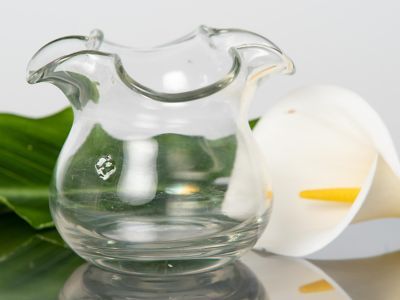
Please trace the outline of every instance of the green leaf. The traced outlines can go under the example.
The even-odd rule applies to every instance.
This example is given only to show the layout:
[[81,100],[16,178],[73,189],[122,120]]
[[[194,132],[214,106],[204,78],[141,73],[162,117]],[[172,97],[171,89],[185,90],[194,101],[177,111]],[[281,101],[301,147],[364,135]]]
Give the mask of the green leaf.
[[256,119],[250,120],[249,123],[251,129],[253,129],[256,125],[260,119],[258,118]]
[[[83,261],[69,249],[48,242],[39,237],[31,227],[13,214],[9,214],[0,218],[0,298],[7,300],[50,300],[57,299],[59,291],[73,270],[77,268]],[[55,230],[50,230],[48,233],[52,232],[53,236],[57,235]]]
[[1,217],[0,222],[1,227],[0,228],[0,262],[4,261],[19,247],[23,244],[28,242],[32,238],[35,233],[35,230],[29,226],[29,225],[22,221],[13,214],[8,214]]
[[59,246],[66,247],[66,245],[55,229],[48,229],[40,231],[36,231],[30,226],[25,222],[20,219],[17,215],[13,214],[8,214],[3,216],[0,220],[0,262],[6,260],[17,249],[22,245],[30,242],[33,238],[42,240]]
[[38,232],[35,236],[35,237],[47,242],[52,243],[56,245],[68,248],[67,244],[64,241],[55,229],[50,229],[46,230],[43,230]]
[[11,211],[8,207],[3,204],[0,204],[0,215],[8,213]]
[[44,118],[38,119],[34,119],[8,114],[0,114],[0,139],[1,143],[0,154],[0,203],[6,206],[17,214],[32,226],[37,229],[45,228],[53,225],[48,207],[48,187],[52,177],[52,173],[59,153],[71,127],[72,123],[72,110],[68,108],[54,115]]

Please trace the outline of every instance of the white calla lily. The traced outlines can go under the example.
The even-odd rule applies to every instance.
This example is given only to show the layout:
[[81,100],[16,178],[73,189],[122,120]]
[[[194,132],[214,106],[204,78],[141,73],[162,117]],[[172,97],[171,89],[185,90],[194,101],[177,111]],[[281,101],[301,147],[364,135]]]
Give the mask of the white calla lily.
[[387,217],[400,217],[400,163],[389,133],[379,116],[360,96],[346,89],[333,86],[312,86],[293,91],[262,117],[254,130],[255,137],[266,158],[272,183],[274,199],[270,222],[255,248],[263,248],[271,252],[294,256],[308,255],[322,248],[334,239],[352,222]]

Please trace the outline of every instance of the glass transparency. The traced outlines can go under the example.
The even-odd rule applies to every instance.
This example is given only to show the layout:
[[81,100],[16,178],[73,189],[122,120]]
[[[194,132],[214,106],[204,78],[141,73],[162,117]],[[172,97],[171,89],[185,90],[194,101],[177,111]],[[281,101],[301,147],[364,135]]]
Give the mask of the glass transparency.
[[238,29],[218,29],[201,26],[188,35],[167,44],[147,49],[126,47],[106,41],[100,31],[95,30],[88,36],[69,36],[54,41],[41,48],[30,61],[28,68],[28,83],[49,82],[61,89],[72,105],[74,112],[74,123],[59,157],[52,186],[50,205],[54,221],[61,235],[71,248],[88,261],[103,267],[122,272],[146,274],[172,274],[193,273],[214,268],[235,259],[253,246],[266,224],[271,206],[271,188],[267,183],[263,160],[252,138],[247,119],[247,108],[259,80],[272,74],[293,72],[293,64],[275,44],[256,34]]

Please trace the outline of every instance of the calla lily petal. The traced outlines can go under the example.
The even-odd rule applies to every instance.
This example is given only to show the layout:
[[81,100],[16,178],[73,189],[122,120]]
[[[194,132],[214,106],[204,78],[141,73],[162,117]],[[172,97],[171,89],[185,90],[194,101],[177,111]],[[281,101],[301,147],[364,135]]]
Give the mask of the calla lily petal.
[[346,89],[333,86],[312,86],[292,91],[262,117],[255,127],[254,135],[267,161],[273,190],[274,199],[270,222],[255,248],[262,248],[275,253],[294,256],[308,255],[322,248],[333,240],[352,222],[379,218],[400,216],[400,164],[393,142],[387,129],[377,113],[358,95]]

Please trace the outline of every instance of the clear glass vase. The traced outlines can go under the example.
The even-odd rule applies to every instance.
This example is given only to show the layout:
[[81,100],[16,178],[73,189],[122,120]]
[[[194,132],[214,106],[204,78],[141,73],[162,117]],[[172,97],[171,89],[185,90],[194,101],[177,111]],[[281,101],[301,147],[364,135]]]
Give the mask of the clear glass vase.
[[58,39],[46,45],[35,54],[28,65],[28,83],[49,82],[61,89],[71,103],[74,113],[74,123],[60,155],[54,174],[50,203],[53,218],[59,232],[71,248],[88,261],[100,266],[118,271],[132,273],[193,273],[214,268],[235,259],[253,246],[266,224],[271,203],[271,191],[267,181],[262,159],[253,140],[247,120],[247,108],[258,81],[268,75],[293,72],[293,64],[276,45],[256,34],[238,29],[217,29],[201,26],[195,31],[173,42],[147,49],[125,47],[104,40],[102,32],[95,30],[88,36],[69,36]]

